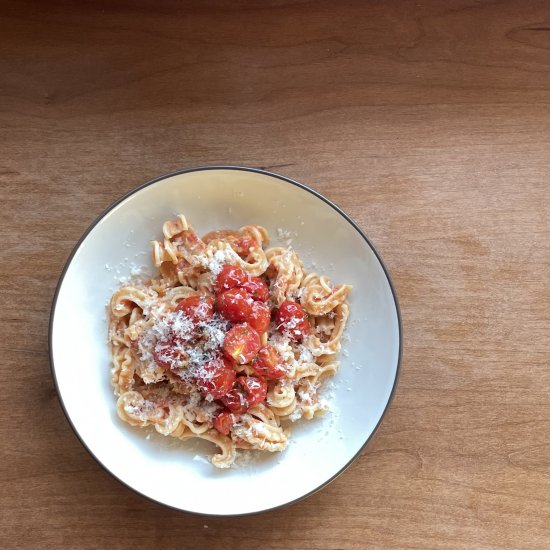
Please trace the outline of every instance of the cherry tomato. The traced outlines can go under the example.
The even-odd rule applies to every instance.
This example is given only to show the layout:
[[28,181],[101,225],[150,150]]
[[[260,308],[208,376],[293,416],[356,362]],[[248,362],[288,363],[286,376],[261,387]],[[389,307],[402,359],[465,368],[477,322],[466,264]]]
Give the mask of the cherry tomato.
[[248,402],[250,407],[251,407],[264,401],[267,393],[267,382],[262,378],[255,376],[238,376],[236,384],[241,386]]
[[157,343],[153,351],[153,357],[156,364],[167,371],[177,367],[180,361],[181,361],[185,358],[182,352],[175,347],[173,341],[162,341]]
[[270,310],[268,305],[262,302],[254,302],[252,305],[252,311],[250,315],[246,321],[260,334],[268,330],[270,321]]
[[235,384],[235,386],[224,396],[220,400],[229,410],[236,414],[242,414],[246,412],[250,406],[244,391],[240,385]]
[[269,299],[269,292],[267,284],[259,277],[250,277],[249,279],[243,282],[240,286],[248,292],[254,300],[258,301],[265,302]]
[[276,325],[279,332],[286,334],[295,340],[300,340],[310,332],[310,326],[306,314],[302,308],[301,305],[296,302],[287,300],[282,303],[275,314]]
[[174,311],[180,311],[197,323],[201,321],[207,321],[212,318],[214,310],[214,300],[212,297],[196,296],[190,296],[181,300],[176,307]]
[[227,357],[239,364],[245,364],[250,362],[256,355],[260,347],[260,338],[258,332],[247,323],[242,323],[234,326],[226,333],[223,344],[224,351]]
[[261,378],[254,376],[239,376],[236,381],[233,389],[221,398],[222,403],[231,411],[237,414],[243,414],[251,407],[264,401],[267,393],[267,383]]
[[254,302],[251,296],[245,290],[237,288],[233,288],[220,293],[217,298],[216,305],[219,312],[228,320],[235,323],[247,320],[252,312],[252,305]]
[[248,280],[248,276],[244,270],[236,266],[228,265],[224,265],[216,279],[216,285],[219,292],[240,286]]
[[251,365],[251,366],[256,373],[268,379],[278,379],[286,374],[286,370],[284,366],[282,358],[275,348],[271,345],[266,345],[260,349],[255,360]]
[[219,432],[224,435],[229,435],[232,425],[235,423],[236,419],[235,415],[229,411],[225,410],[218,414],[213,423],[215,429]]
[[230,391],[234,384],[236,377],[235,371],[227,359],[219,357],[204,365],[196,375],[195,381],[199,389],[202,393],[211,395],[213,399],[218,399],[222,397]]

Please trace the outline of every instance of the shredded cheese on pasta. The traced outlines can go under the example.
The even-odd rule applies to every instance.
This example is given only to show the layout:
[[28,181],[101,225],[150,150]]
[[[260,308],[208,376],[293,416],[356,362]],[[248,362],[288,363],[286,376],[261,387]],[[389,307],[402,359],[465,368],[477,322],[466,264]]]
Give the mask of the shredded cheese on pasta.
[[[291,246],[266,248],[270,238],[263,227],[251,225],[237,230],[217,230],[200,239],[183,215],[163,223],[163,239],[152,242],[153,261],[159,272],[154,278],[129,281],[113,294],[109,308],[109,338],[112,354],[111,380],[117,397],[117,413],[122,420],[134,426],[152,426],[157,432],[184,440],[193,437],[203,438],[217,445],[219,451],[211,457],[212,464],[221,469],[233,465],[239,449],[275,452],[284,450],[290,438],[290,424],[302,418],[311,419],[326,412],[328,404],[319,394],[324,380],[334,375],[340,366],[337,358],[349,313],[346,299],[352,287],[344,284],[333,286],[326,277],[305,272],[297,253]],[[311,331],[301,339],[298,319],[290,319],[283,330],[273,320],[261,337],[261,344],[273,346],[282,363],[280,379],[267,379],[267,392],[265,400],[233,416],[226,436],[214,427],[215,419],[224,408],[223,402],[200,389],[195,380],[209,380],[213,374],[205,366],[222,355],[225,337],[233,324],[217,311],[206,316],[208,305],[203,301],[198,307],[199,320],[193,321],[177,307],[181,300],[191,297],[214,298],[216,294],[216,278],[226,265],[236,266],[252,277],[262,277],[269,289],[269,308],[273,312],[287,300],[295,302],[306,312]],[[241,353],[234,368],[240,376],[254,375],[253,365]],[[253,392],[259,384],[258,378],[249,378]],[[288,238],[290,234],[279,229],[279,238]]]

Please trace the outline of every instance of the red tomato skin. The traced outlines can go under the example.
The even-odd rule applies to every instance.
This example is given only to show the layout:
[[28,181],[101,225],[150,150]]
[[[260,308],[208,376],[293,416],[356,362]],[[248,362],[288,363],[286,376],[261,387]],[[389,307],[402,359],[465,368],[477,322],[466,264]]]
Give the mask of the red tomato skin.
[[219,293],[220,292],[241,286],[244,283],[248,280],[248,276],[246,272],[237,266],[229,265],[224,265],[216,279],[216,287]]
[[268,305],[262,302],[254,302],[252,305],[252,311],[250,315],[247,319],[247,322],[260,334],[261,334],[267,331],[269,327],[271,316],[270,310]]
[[257,374],[266,378],[274,380],[283,377],[286,373],[281,356],[274,347],[268,344],[260,349],[255,360],[251,365],[253,369]]
[[222,357],[213,360],[203,367],[206,372],[197,376],[195,382],[200,391],[204,394],[209,394],[215,399],[220,399],[232,389],[236,379],[236,373],[229,361]]
[[267,392],[267,382],[262,378],[255,376],[239,376],[236,383],[242,387],[246,396],[247,400],[249,404],[249,408],[262,402],[265,400]]
[[275,312],[275,321],[279,332],[286,334],[295,340],[300,340],[310,332],[310,326],[306,314],[301,305],[293,301],[288,300],[283,302]]
[[221,398],[221,402],[232,412],[236,414],[243,414],[249,409],[265,400],[267,392],[267,382],[260,377],[252,376],[239,376],[236,381],[232,390]]
[[214,420],[213,424],[215,429],[219,432],[224,435],[229,435],[232,426],[235,422],[236,418],[234,414],[227,410],[222,410]]
[[246,396],[243,390],[239,385],[235,384],[235,386],[224,396],[220,400],[230,411],[236,414],[243,414],[249,409],[250,405]]
[[256,330],[246,323],[242,323],[234,326],[227,332],[224,339],[223,348],[225,355],[231,360],[239,364],[245,364],[250,362],[256,355],[260,347],[260,336]]
[[166,370],[170,370],[176,366],[175,362],[179,359],[182,358],[182,354],[174,348],[174,342],[166,341],[156,345],[153,351],[153,357],[156,364],[162,368]]
[[201,321],[207,321],[212,318],[214,311],[214,300],[212,297],[196,296],[190,296],[181,300],[176,307],[174,311],[180,311],[193,320],[193,322],[197,323]]
[[244,321],[251,316],[253,300],[249,294],[244,289],[232,288],[219,294],[216,301],[216,305],[217,309],[221,315],[231,322],[236,323]]
[[248,292],[255,301],[259,301],[264,302],[268,301],[269,297],[269,290],[267,285],[261,278],[257,277],[251,277],[240,285],[240,286]]

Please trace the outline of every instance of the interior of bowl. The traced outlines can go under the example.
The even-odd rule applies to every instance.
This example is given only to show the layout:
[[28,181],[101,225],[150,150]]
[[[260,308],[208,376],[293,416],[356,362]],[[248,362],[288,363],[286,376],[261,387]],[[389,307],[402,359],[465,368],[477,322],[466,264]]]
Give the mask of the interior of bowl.
[[[377,426],[387,406],[397,378],[401,346],[398,308],[389,279],[378,257],[362,233],[330,203],[307,188],[279,176],[255,170],[228,168],[209,168],[172,174],[141,187],[109,209],[92,227],[78,245],[64,272],[52,310],[50,350],[54,375],[64,409],[79,438],[102,465],[118,479],[144,495],[166,505],[191,512],[225,515],[252,513],[285,505],[317,490],[342,471],[360,451]],[[201,235],[213,229],[258,224],[267,228],[274,244],[291,241],[307,270],[328,275],[333,282],[354,285],[349,298],[351,313],[340,358],[342,365],[327,392],[332,410],[323,417],[292,424],[291,445],[281,454],[260,453],[252,461],[227,470],[217,470],[205,458],[216,450],[207,443],[183,442],[128,426],[118,419],[110,379],[110,358],[107,343],[106,303],[122,278],[141,268],[142,273],[154,273],[150,257],[150,241],[161,237],[163,222],[182,212]]]

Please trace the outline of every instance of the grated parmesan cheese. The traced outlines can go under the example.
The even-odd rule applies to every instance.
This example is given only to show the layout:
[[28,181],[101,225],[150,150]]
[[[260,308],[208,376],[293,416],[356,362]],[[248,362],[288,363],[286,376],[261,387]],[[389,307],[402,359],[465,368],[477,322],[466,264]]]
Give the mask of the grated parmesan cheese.
[[197,256],[197,260],[201,266],[210,271],[214,276],[218,275],[221,271],[224,265],[234,263],[235,259],[234,254],[233,256],[229,250],[218,250],[214,252],[212,259],[204,255]]
[[229,323],[218,314],[214,314],[211,319],[204,319],[196,323],[181,311],[176,311],[156,317],[153,323],[138,338],[137,345],[139,359],[147,365],[156,365],[155,358],[166,364],[176,374],[185,381],[191,381],[197,377],[204,379],[210,379],[214,372],[205,368],[207,364],[219,356]]
[[301,287],[294,292],[294,296],[296,300],[300,300],[301,296],[302,297],[305,290],[305,288]]
[[292,422],[295,422],[302,418],[302,410],[298,408],[297,408],[289,415],[288,419]]
[[288,247],[290,247],[292,243],[291,232],[282,228],[277,228],[277,235],[279,239],[279,240],[284,241],[285,245]]

